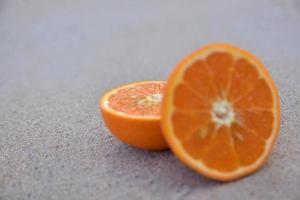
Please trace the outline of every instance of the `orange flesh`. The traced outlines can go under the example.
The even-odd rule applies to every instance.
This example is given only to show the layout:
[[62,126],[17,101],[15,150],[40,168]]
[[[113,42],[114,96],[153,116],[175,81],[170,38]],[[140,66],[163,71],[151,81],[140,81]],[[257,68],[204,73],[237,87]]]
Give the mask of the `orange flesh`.
[[151,83],[142,83],[134,85],[130,87],[123,88],[118,90],[108,98],[108,102],[109,107],[116,111],[124,113],[128,115],[145,116],[160,116],[161,96],[163,92],[165,87],[165,83],[157,82]]
[[[274,102],[271,89],[266,79],[260,73],[256,66],[242,57],[235,57],[228,53],[220,51],[221,52],[212,52],[205,57],[195,61],[186,68],[182,75],[181,79],[175,87],[173,97],[173,112],[171,116],[171,122],[173,127],[174,133],[184,149],[191,157],[202,162],[207,167],[222,172],[228,172],[236,170],[241,167],[254,163],[264,152],[266,143],[271,136],[273,130],[274,118]],[[226,102],[231,106],[224,107],[219,111],[214,110],[214,103],[223,101]],[[228,123],[218,124],[214,119],[213,115],[219,120],[231,119]],[[230,111],[232,115],[230,119]]]

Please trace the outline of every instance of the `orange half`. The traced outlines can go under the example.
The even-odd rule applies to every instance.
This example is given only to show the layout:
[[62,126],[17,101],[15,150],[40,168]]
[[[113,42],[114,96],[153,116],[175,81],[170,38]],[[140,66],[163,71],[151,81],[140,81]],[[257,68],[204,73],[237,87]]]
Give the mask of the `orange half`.
[[193,53],[182,60],[174,70],[168,80],[162,106],[162,127],[164,135],[172,151],[186,164],[198,172],[213,179],[226,181],[240,178],[253,172],[260,168],[267,158],[278,135],[280,126],[280,105],[278,92],[274,82],[263,64],[253,55],[246,51],[228,44],[211,44]]
[[100,100],[100,109],[102,113],[105,124],[110,129],[111,133],[117,137],[120,140],[128,144],[139,148],[151,150],[162,150],[168,148],[160,128],[160,122],[161,118],[160,111],[162,95],[166,83],[163,81],[144,81],[125,85],[107,92]]

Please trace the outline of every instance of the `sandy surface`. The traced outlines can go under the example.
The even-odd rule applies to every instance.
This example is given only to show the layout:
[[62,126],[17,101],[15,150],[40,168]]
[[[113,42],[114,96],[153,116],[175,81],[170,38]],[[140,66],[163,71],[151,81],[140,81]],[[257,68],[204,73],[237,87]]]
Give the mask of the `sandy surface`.
[[[0,0],[0,196],[0,200],[13,199],[177,199],[283,199],[300,200],[300,133],[300,4],[298,0],[206,1],[130,1],[63,0],[39,1],[35,0]],[[217,183],[199,175],[182,164],[168,151],[158,153],[139,150],[121,143],[111,136],[99,115],[98,100],[105,91],[118,85],[140,80],[165,80],[173,66],[185,55],[207,43],[216,41],[229,42],[250,50],[263,60],[276,82],[280,90],[282,111],[282,123],[281,134],[270,159],[259,172],[235,182],[225,184]]]

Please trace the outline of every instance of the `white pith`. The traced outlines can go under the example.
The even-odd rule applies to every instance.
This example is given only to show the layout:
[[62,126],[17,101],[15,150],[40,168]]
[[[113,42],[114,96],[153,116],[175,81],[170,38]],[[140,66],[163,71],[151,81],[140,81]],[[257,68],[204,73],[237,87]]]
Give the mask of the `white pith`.
[[212,119],[215,124],[217,124],[218,127],[225,125],[226,126],[230,126],[235,120],[235,114],[232,106],[228,101],[224,100],[218,100],[220,101],[216,101],[213,105],[211,112]]
[[162,95],[160,94],[150,94],[152,95],[148,95],[141,99],[140,99],[137,101],[138,105],[146,106],[150,106],[160,103],[162,99]]

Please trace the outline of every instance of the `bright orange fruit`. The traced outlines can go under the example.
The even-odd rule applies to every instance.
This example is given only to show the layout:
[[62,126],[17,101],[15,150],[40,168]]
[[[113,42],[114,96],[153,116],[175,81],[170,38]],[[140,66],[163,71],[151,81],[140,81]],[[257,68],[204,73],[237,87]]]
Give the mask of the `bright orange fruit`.
[[265,67],[255,56],[244,50],[227,44],[211,44],[191,54],[181,61],[172,73],[168,80],[162,106],[162,126],[165,137],[171,149],[185,164],[202,174],[211,178],[224,181],[236,179],[249,174],[260,168],[268,156],[279,133],[280,121],[280,105],[278,93],[274,82]]
[[100,101],[100,108],[105,122],[107,126],[116,137],[122,141],[133,146],[145,149],[154,150],[160,150],[168,148],[160,128],[160,110],[162,95],[166,83],[162,81],[145,81],[143,82],[139,82],[119,87],[105,94]]

